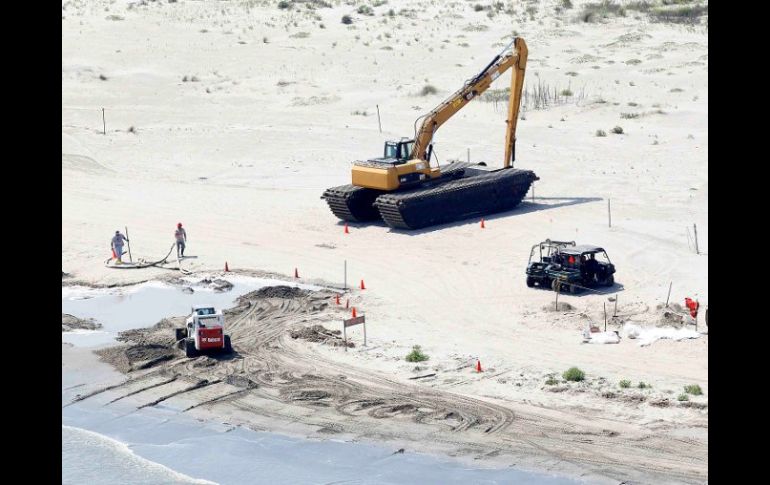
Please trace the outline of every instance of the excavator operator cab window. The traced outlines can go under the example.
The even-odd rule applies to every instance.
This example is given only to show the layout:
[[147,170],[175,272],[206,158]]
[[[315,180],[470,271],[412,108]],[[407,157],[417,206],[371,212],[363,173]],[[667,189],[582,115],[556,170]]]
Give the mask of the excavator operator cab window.
[[399,144],[396,142],[386,142],[384,149],[384,158],[398,158]]
[[400,150],[399,157],[400,159],[409,160],[411,157],[411,153],[413,148],[414,142],[404,142],[400,143]]

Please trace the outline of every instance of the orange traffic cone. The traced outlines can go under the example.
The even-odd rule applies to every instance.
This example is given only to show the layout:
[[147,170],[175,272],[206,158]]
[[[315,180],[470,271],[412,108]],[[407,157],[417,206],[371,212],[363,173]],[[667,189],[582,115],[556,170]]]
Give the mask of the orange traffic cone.
[[354,306],[352,309],[352,318],[356,318],[357,316],[356,309]]
[[485,228],[485,222],[483,217],[481,220],[480,228],[481,227],[482,229]]
[[481,365],[480,360],[477,360],[476,370],[479,374],[480,373],[482,372],[482,368]]
[[362,279],[360,284],[360,288],[361,290],[365,290],[366,289],[365,284],[363,279]]
[[336,305],[340,305],[340,297],[338,293],[335,298],[335,303]]
[[230,271],[229,268],[227,261],[225,264],[225,268],[224,270],[225,272],[229,272]]
[[344,234],[349,234],[349,230],[348,225],[349,224],[345,223],[344,228]]
[[299,278],[298,271],[296,267],[295,269],[294,276],[295,278]]

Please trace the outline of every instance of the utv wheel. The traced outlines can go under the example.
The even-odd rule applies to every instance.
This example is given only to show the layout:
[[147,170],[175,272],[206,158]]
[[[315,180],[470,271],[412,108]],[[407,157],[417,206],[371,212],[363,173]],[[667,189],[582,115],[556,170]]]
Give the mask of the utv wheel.
[[527,286],[531,288],[535,286],[535,282],[533,278],[531,277],[527,277],[526,282]]
[[185,351],[186,357],[190,358],[197,357],[198,353],[198,352],[195,347],[195,343],[194,339],[189,338],[185,340]]
[[605,286],[609,287],[614,285],[614,275],[609,275],[605,280]]
[[233,351],[231,343],[231,340],[229,335],[225,335],[224,338],[224,349],[223,349],[225,353],[232,353]]
[[579,289],[576,285],[568,285],[568,289],[569,293],[574,294],[578,293]]
[[186,338],[186,329],[182,328],[176,328],[175,331],[175,340],[178,341],[182,340]]

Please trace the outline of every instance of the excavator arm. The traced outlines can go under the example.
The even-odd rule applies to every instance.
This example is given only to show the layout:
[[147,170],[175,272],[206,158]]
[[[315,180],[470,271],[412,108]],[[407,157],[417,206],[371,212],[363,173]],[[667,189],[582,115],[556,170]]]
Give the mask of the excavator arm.
[[466,82],[464,86],[425,116],[421,125],[416,135],[412,158],[428,161],[428,148],[437,129],[463,108],[469,102],[483,93],[490,87],[491,83],[507,70],[513,67],[508,111],[504,167],[510,167],[515,155],[515,136],[528,51],[525,41],[517,37],[507,46],[476,76]]

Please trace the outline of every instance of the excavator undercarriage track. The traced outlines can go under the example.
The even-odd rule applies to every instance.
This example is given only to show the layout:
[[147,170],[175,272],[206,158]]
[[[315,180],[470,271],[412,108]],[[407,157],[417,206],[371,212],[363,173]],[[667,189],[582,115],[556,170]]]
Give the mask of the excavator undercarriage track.
[[537,177],[532,171],[509,168],[489,171],[465,162],[455,162],[442,168],[442,176],[440,180],[429,182],[419,187],[393,192],[388,192],[348,185],[327,189],[322,197],[336,216],[344,221],[361,222],[382,219],[389,227],[400,229],[415,229],[462,220],[470,217],[500,212],[513,209],[520,203]]
[[374,203],[385,223],[395,229],[415,229],[462,220],[470,217],[501,212],[513,209],[519,204],[527,193],[533,181],[539,179],[532,171],[509,168],[492,171],[469,170],[465,170],[461,178],[444,182],[432,187],[413,189],[408,191],[388,193],[378,196]]

